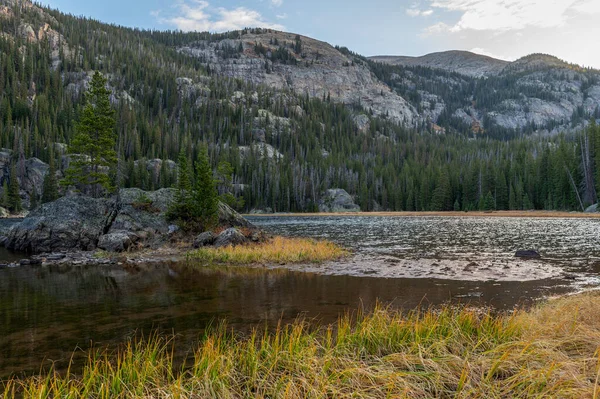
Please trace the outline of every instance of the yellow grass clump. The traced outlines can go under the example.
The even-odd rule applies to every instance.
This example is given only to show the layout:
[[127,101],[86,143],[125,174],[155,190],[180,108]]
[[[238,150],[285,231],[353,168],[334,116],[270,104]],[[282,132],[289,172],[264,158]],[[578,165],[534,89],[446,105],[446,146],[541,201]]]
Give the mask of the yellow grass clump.
[[173,342],[156,336],[146,342],[131,343],[118,353],[91,353],[87,365],[81,373],[49,373],[25,379],[15,379],[4,383],[2,398],[173,398],[515,398],[599,398],[600,294],[588,294],[558,300],[529,311],[498,315],[475,309],[449,307],[405,314],[379,306],[371,312],[341,317],[336,325],[317,328],[302,321],[279,327],[273,332],[256,332],[240,337],[223,326],[207,334],[192,351],[184,367],[174,367]]
[[201,248],[188,253],[187,259],[211,263],[244,264],[277,264],[300,263],[316,263],[339,259],[347,255],[347,251],[341,247],[329,241],[300,238],[289,238],[277,236],[262,243],[216,248]]

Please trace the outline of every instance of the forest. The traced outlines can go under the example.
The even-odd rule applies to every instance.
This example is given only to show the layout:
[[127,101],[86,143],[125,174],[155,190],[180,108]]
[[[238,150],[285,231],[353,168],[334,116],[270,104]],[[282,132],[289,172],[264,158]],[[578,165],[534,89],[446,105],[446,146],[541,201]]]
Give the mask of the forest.
[[[85,104],[84,85],[95,70],[108,78],[120,144],[117,155],[122,161],[123,185],[151,190],[175,185],[176,171],[163,162],[159,174],[147,167],[147,160],[176,160],[182,152],[191,161],[197,158],[199,150],[206,145],[213,171],[227,170],[226,187],[242,211],[269,207],[275,211],[307,212],[317,210],[321,194],[328,188],[343,188],[353,195],[363,211],[384,210],[421,211],[519,209],[576,210],[596,202],[600,181],[600,129],[592,122],[584,132],[546,136],[517,133],[506,136],[487,134],[475,136],[454,129],[439,135],[427,129],[409,129],[371,115],[369,111],[332,102],[327,98],[311,98],[219,76],[204,67],[201,61],[175,51],[175,45],[214,37],[207,33],[156,32],[125,28],[60,13],[56,10],[22,7],[0,18],[0,147],[11,149],[17,176],[23,159],[36,157],[47,163],[64,155],[59,144],[70,144]],[[25,22],[36,29],[44,24],[60,34],[58,46],[50,40],[28,40],[19,33]],[[498,101],[485,86],[479,86],[475,95],[490,103]],[[357,114],[367,114],[371,126],[362,130],[354,123]],[[398,88],[406,98],[418,95],[417,89]],[[384,82],[391,71],[382,67],[377,73]],[[238,36],[245,32],[234,32],[216,37]],[[286,52],[282,49],[280,62],[286,62]],[[457,91],[449,89],[446,99]]]

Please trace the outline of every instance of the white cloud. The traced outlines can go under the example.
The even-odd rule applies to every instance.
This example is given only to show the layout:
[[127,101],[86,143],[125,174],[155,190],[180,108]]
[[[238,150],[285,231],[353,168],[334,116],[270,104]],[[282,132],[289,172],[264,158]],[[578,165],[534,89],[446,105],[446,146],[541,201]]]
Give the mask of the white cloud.
[[288,17],[287,13],[282,13],[284,14],[280,14],[276,15],[276,18],[282,20],[287,19]]
[[283,0],[271,0],[272,5],[276,6],[277,7],[281,6],[283,4]]
[[417,17],[422,16],[426,17],[432,15],[434,11],[431,9],[425,10],[421,10],[415,6],[412,7],[407,9],[406,10],[406,14],[412,17]]
[[503,31],[523,29],[530,27],[543,28],[552,28],[561,27],[565,25],[573,13],[600,13],[600,1],[596,0],[431,0],[431,6],[439,9],[462,12],[460,19],[451,28],[452,33],[467,30],[490,30]]
[[[180,0],[175,6],[178,11],[178,15],[167,17],[159,18],[160,23],[172,25],[183,31],[202,31],[221,32],[235,30],[239,30],[248,27],[259,27],[280,30],[285,30],[282,25],[265,21],[259,12],[243,7],[239,7],[232,9],[228,9],[221,7],[214,9],[210,7],[210,3],[204,0]],[[160,15],[155,12],[155,16]]]

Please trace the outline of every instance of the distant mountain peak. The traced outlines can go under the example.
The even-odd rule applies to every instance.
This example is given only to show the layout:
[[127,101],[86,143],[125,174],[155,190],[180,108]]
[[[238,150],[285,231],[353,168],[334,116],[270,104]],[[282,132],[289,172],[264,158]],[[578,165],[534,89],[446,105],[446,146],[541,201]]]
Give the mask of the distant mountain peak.
[[439,52],[433,53],[418,57],[396,56],[378,56],[370,57],[371,60],[395,65],[412,66],[421,66],[435,68],[454,72],[473,77],[479,77],[499,74],[509,62],[505,61],[467,51],[454,50]]

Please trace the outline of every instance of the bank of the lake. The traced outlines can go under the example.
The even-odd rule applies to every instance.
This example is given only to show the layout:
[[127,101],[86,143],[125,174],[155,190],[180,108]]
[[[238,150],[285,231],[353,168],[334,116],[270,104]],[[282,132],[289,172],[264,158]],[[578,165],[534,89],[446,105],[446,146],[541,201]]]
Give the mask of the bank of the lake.
[[245,214],[244,217],[260,218],[269,217],[370,217],[467,217],[532,218],[565,218],[600,219],[600,212],[594,212],[590,213],[582,212],[550,211],[532,210],[530,211],[476,211],[462,212],[456,211],[434,212],[382,211],[384,212],[354,212],[332,213],[267,213]]
[[2,386],[4,398],[28,397],[115,398],[232,397],[273,398],[342,398],[521,397],[584,398],[597,396],[599,375],[598,346],[600,339],[600,294],[590,293],[555,300],[529,310],[495,314],[482,310],[448,306],[433,310],[418,310],[405,314],[380,306],[369,312],[343,316],[333,325],[317,327],[301,320],[266,333],[256,331],[241,335],[230,332],[226,325],[214,328],[189,349],[184,365],[177,364],[174,357],[179,337],[152,336],[142,341],[131,340],[119,351],[90,351],[86,365],[81,372],[56,373],[52,370],[34,377],[6,380]]

